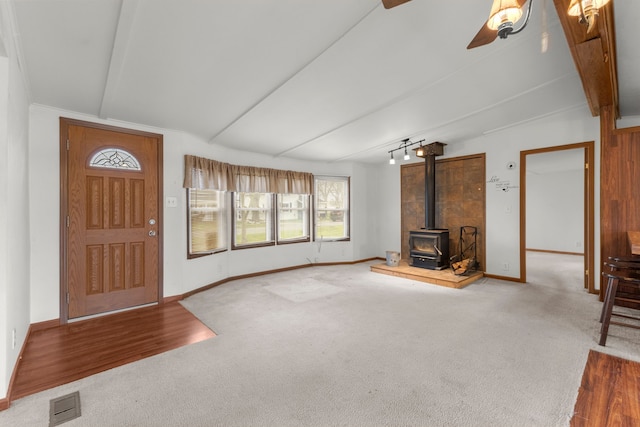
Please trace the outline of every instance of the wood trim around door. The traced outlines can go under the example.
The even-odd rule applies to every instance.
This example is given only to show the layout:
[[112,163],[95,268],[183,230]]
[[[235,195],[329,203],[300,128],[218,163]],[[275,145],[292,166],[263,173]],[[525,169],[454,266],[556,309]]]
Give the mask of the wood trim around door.
[[595,169],[594,164],[595,158],[593,141],[522,151],[520,155],[520,269],[520,282],[526,283],[526,155],[573,149],[584,149],[584,240],[585,244],[584,253],[584,287],[591,293],[597,294],[599,292],[595,289],[594,238],[594,225]]
[[67,296],[68,288],[68,265],[67,206],[69,198],[68,158],[67,154],[69,129],[70,126],[79,126],[153,138],[157,141],[157,160],[158,210],[157,219],[159,227],[158,240],[158,305],[163,303],[163,234],[164,229],[163,214],[164,203],[163,188],[163,135],[149,132],[118,127],[68,118],[60,117],[59,123],[60,143],[60,207],[60,221],[59,228],[60,244],[59,248],[60,254],[60,290],[59,300],[60,324],[67,324],[69,319]]

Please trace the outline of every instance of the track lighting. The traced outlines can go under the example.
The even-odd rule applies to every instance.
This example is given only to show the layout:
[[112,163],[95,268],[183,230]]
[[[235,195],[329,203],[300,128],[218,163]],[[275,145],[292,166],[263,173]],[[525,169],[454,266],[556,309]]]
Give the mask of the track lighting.
[[[402,140],[397,148],[388,151],[390,154],[389,164],[394,166],[395,162],[393,152],[399,150],[404,150],[404,161],[412,159],[409,153],[407,149],[412,146],[416,144],[420,144],[420,148],[422,148],[422,143],[424,140],[413,142],[411,142],[409,138],[405,138],[407,139]],[[419,156],[421,154],[415,154]]]

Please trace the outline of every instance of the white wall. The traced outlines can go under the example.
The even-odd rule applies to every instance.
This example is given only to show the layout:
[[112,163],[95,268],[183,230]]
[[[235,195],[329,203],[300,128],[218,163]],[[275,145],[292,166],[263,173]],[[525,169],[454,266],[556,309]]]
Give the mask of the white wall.
[[[599,118],[592,118],[586,103],[584,107],[546,117],[539,120],[508,128],[476,138],[461,142],[449,143],[444,150],[446,154],[440,158],[449,158],[482,153],[486,153],[486,246],[486,273],[511,278],[518,278],[520,269],[519,177],[520,171],[520,151],[538,148],[557,146],[588,141],[595,141],[596,175],[595,201],[596,239],[594,243],[596,260],[599,256],[599,155]],[[379,218],[389,218],[389,225],[381,234],[378,253],[398,247],[400,243],[400,170],[397,165],[389,166],[383,159],[378,170],[379,178],[377,182],[381,190],[379,207],[380,211]],[[507,165],[511,161],[516,162],[516,168],[508,170]],[[448,141],[435,137],[433,139],[446,143]],[[508,264],[508,270],[504,270],[504,264]]]
[[[581,168],[564,171],[557,171],[540,174],[528,174],[526,178],[526,243],[527,249],[545,250],[562,252],[579,253],[584,253],[584,172]],[[584,163],[583,150],[575,150],[581,152],[577,159],[579,167]]]
[[377,222],[374,229],[377,236],[377,250],[378,256],[384,257],[386,251],[401,252],[401,191],[400,168],[399,164],[393,165],[388,165],[388,159],[386,156],[376,168],[370,189],[372,203],[377,213],[375,217]]
[[626,116],[621,118],[617,121],[616,126],[619,129],[630,127],[635,127],[640,126],[640,116]]
[[[51,177],[40,185],[34,185],[31,190],[33,240],[31,256],[34,261],[31,284],[31,323],[59,318],[59,240],[58,236],[59,218],[59,116],[164,134],[164,188],[164,196],[178,198],[178,208],[164,208],[164,296],[179,295],[228,277],[317,262],[352,261],[381,255],[376,251],[376,245],[368,241],[376,236],[370,230],[377,222],[369,210],[369,180],[373,174],[370,167],[352,164],[334,164],[307,162],[236,151],[212,145],[201,139],[181,132],[146,127],[133,124],[101,120],[88,116],[32,104],[30,118],[31,140],[31,166],[33,181],[38,176]],[[189,260],[187,258],[187,233],[186,190],[182,188],[185,154],[192,154],[234,164],[311,172],[317,175],[351,176],[351,198],[352,220],[351,240],[347,242],[304,243],[231,251]],[[46,217],[36,213],[47,212]]]
[[11,375],[29,326],[29,241],[30,235],[29,220],[28,153],[28,127],[27,90],[13,50],[13,34],[8,16],[7,5],[3,3],[0,7],[1,50],[8,56],[0,55],[0,200],[3,206],[0,215],[0,399],[6,396]]
[[[11,347],[10,340],[12,339],[10,326],[11,320],[8,313],[9,302],[8,298],[10,293],[9,286],[11,282],[8,272],[10,262],[9,255],[9,224],[7,202],[3,202],[5,206],[0,211],[0,399],[6,395],[11,369],[8,360],[8,351]],[[8,119],[7,115],[8,103],[8,59],[0,56],[0,200],[8,202],[8,191],[9,183],[7,129]]]

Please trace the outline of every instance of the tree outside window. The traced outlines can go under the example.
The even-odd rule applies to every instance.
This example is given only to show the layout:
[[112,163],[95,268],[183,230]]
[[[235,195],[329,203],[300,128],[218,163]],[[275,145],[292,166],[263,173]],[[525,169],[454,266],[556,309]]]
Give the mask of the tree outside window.
[[348,240],[350,236],[349,223],[349,177],[325,177],[315,177],[315,240]]
[[308,241],[310,237],[309,214],[309,195],[301,194],[277,194],[278,235],[278,243],[284,243],[304,241]]
[[234,247],[267,245],[274,244],[273,201],[274,194],[268,193],[258,193],[238,192],[234,194]]

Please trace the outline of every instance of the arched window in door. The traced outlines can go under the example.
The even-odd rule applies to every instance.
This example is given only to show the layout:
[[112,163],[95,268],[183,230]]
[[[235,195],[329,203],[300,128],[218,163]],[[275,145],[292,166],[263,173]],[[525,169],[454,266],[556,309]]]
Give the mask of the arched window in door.
[[142,170],[139,162],[132,154],[124,150],[117,148],[105,148],[94,154],[89,163],[89,166],[113,169],[123,169],[140,171]]

